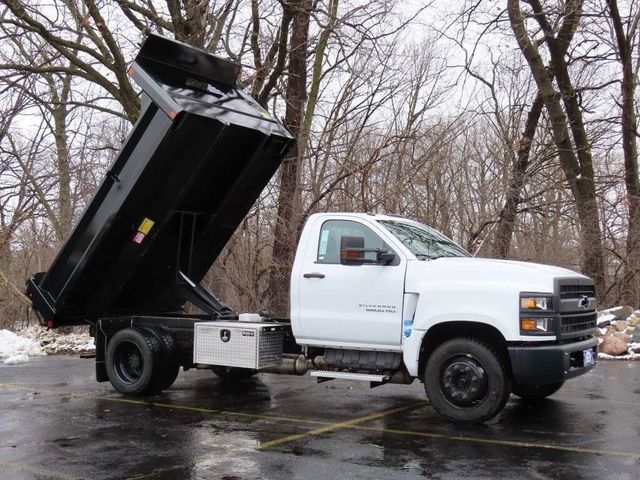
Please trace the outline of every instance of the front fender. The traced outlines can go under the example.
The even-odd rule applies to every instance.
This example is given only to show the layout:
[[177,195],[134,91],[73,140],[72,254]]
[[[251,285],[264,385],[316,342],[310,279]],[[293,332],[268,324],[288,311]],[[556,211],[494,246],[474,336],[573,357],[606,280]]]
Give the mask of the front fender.
[[409,374],[413,377],[417,377],[418,375],[419,364],[418,364],[421,346],[425,335],[428,332],[413,329],[409,337],[406,337],[403,342],[403,362]]
[[476,324],[485,325],[498,331],[505,340],[513,339],[513,332],[509,329],[505,327],[505,322],[491,316],[478,314],[473,315],[458,313],[458,314],[453,313],[449,314],[435,316],[428,320],[420,321],[414,321],[413,328],[409,336],[403,339],[403,361],[409,373],[414,377],[418,377],[420,353],[422,345],[425,338],[434,327],[455,322],[459,325],[460,322],[464,322]]

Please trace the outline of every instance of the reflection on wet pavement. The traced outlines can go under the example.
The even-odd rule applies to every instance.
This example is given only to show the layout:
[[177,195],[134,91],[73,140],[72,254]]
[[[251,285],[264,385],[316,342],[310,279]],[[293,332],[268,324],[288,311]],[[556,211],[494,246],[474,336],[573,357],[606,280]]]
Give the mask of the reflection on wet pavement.
[[531,406],[513,397],[503,413],[487,425],[461,427],[443,422],[426,402],[422,385],[417,382],[410,386],[386,385],[372,390],[356,382],[336,381],[318,384],[308,377],[263,375],[236,383],[223,382],[208,371],[185,372],[171,389],[154,398],[124,398],[113,391],[109,384],[93,382],[93,362],[69,357],[45,357],[20,366],[0,366],[0,479],[81,478],[93,479],[146,478],[178,479],[329,478],[594,478],[637,479],[640,467],[640,363],[600,363],[594,371],[569,383],[551,399]]

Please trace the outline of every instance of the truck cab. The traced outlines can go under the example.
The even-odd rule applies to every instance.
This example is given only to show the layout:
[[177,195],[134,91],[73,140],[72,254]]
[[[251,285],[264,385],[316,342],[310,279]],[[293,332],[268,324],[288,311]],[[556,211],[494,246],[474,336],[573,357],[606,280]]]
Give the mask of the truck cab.
[[324,359],[334,367],[363,371],[379,370],[386,364],[405,370],[407,377],[422,379],[434,406],[445,417],[459,422],[478,414],[479,405],[491,399],[492,408],[479,409],[489,416],[502,408],[511,391],[523,397],[543,397],[557,391],[565,380],[586,372],[594,367],[597,342],[592,335],[596,326],[595,289],[589,278],[564,268],[525,262],[475,258],[441,233],[416,221],[394,216],[357,213],[320,213],[310,217],[303,230],[293,266],[291,284],[291,329],[299,345],[324,352]]

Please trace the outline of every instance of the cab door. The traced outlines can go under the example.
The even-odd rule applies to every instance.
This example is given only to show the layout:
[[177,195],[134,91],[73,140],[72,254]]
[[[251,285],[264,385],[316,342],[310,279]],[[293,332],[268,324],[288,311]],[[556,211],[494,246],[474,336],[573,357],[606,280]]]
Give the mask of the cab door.
[[[400,348],[402,335],[402,314],[406,260],[386,243],[381,235],[365,224],[354,220],[330,219],[324,221],[315,232],[316,240],[310,242],[304,257],[302,268],[298,272],[299,291],[298,308],[301,343],[318,345],[389,349],[396,350]],[[386,265],[374,263],[347,265],[341,263],[341,237],[364,237],[364,249],[382,249],[395,253],[395,259]],[[366,261],[375,262],[377,256],[376,252],[368,252],[364,254]]]

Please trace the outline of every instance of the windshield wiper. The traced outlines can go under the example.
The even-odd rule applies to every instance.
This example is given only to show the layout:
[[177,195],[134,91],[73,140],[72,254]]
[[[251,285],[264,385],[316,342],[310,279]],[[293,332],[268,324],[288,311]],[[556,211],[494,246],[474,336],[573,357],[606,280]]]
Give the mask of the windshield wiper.
[[443,257],[441,256],[432,256],[425,254],[414,254],[418,260],[433,260]]

